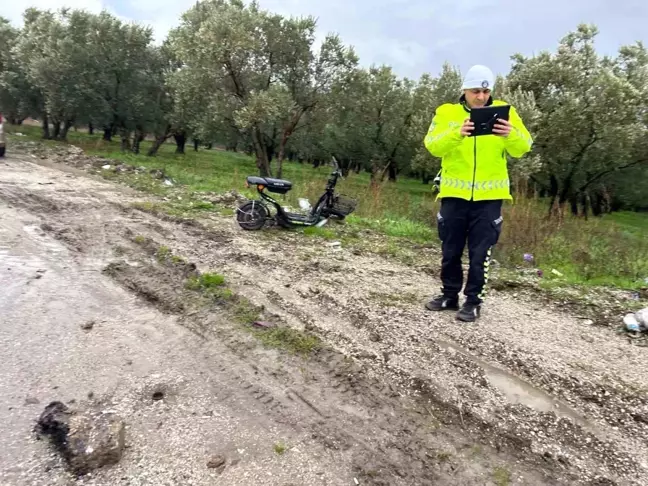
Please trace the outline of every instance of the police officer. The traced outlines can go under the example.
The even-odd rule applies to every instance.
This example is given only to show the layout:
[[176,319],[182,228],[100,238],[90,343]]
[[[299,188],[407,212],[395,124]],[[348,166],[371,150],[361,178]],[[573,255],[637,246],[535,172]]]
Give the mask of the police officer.
[[[507,157],[520,158],[532,148],[532,138],[513,106],[510,110],[509,120],[498,119],[490,136],[470,137],[475,125],[470,120],[470,110],[492,105],[506,105],[504,101],[493,99],[491,95],[495,80],[491,69],[477,64],[468,71],[463,81],[462,94],[457,103],[447,103],[438,107],[423,143],[431,154],[442,159],[440,189],[441,208],[437,216],[438,235],[442,243],[442,259],[441,278],[443,285],[442,294],[427,303],[426,308],[433,311],[455,310],[460,321],[473,322],[478,318],[485,293],[492,248],[498,241],[502,226],[502,202],[511,199],[507,166]],[[466,285],[464,289],[465,302],[459,310],[459,294],[463,286],[462,255],[467,242],[469,256],[469,267]]]

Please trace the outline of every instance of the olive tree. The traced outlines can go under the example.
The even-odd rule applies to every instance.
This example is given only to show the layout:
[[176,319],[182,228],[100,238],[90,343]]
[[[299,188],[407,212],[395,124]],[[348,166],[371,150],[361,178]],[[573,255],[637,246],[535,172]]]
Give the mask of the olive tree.
[[327,36],[317,54],[313,53],[316,23],[313,18],[287,18],[261,10],[255,1],[246,6],[241,0],[208,0],[198,3],[182,15],[181,25],[170,33],[170,47],[181,64],[176,75],[186,82],[174,84],[177,89],[211,94],[206,102],[210,112],[227,120],[229,124],[250,137],[260,173],[265,176],[271,174],[268,132],[276,130],[279,138],[276,175],[280,177],[287,144],[305,114],[316,108],[322,97],[357,61],[353,51],[343,47],[337,36]]
[[[611,175],[648,162],[648,128],[646,124],[646,107],[645,84],[642,84],[640,70],[631,68],[639,64],[645,66],[645,49],[624,50],[618,59],[601,58],[597,53],[593,44],[598,31],[594,26],[583,25],[563,38],[556,53],[543,52],[529,59],[519,54],[513,57],[514,65],[507,80],[510,90],[532,93],[536,108],[542,113],[534,117],[534,152],[539,158],[541,169],[531,178],[549,198],[553,208],[568,204],[574,213],[592,206],[592,197],[605,190],[604,185]],[[601,209],[597,203],[593,208],[597,213]]]

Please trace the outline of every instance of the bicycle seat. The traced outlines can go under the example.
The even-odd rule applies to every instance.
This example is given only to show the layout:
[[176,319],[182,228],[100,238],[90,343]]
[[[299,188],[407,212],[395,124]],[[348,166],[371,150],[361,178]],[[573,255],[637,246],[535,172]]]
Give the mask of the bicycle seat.
[[269,191],[275,193],[284,194],[291,190],[292,186],[292,182],[287,180],[277,179],[272,178],[255,176],[247,176],[247,182],[251,185],[262,185],[266,187]]

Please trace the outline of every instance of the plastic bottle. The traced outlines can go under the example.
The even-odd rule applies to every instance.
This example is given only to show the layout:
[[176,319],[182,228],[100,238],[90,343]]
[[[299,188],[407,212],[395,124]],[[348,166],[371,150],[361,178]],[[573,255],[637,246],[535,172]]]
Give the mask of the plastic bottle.
[[635,332],[637,333],[641,332],[641,328],[640,324],[637,319],[636,320],[635,314],[630,313],[625,316],[623,320],[627,331],[631,332]]
[[626,330],[630,332],[640,332],[640,327],[637,323],[629,322],[631,323],[626,323]]

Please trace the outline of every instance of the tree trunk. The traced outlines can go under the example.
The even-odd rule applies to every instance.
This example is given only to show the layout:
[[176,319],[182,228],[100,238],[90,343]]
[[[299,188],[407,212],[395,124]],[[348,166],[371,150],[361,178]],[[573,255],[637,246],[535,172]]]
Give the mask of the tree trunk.
[[156,155],[158,151],[161,146],[166,140],[170,135],[171,125],[167,125],[163,134],[157,135],[154,142],[151,147],[147,153],[147,156],[152,156]]
[[[384,168],[379,168],[376,163],[372,169],[376,174],[378,178],[379,182],[383,182],[387,174],[391,175],[392,168],[393,162],[390,160]],[[373,175],[372,173],[372,177],[373,179]]]
[[286,154],[286,146],[289,139],[296,127],[299,122],[304,111],[301,109],[297,109],[294,113],[287,125],[284,126],[283,132],[279,148],[277,159],[277,179],[282,177],[283,162],[285,158]]
[[187,135],[183,132],[178,132],[174,134],[174,138],[176,142],[176,149],[175,153],[178,154],[185,154],[186,136]]
[[92,123],[89,123],[88,128],[89,135],[93,135],[94,133],[94,127]]
[[555,206],[559,191],[559,184],[557,179],[554,175],[550,175],[550,180],[549,194],[550,200],[548,217],[552,217],[556,212],[556,208]]
[[73,122],[72,120],[65,120],[62,130],[59,134],[59,135],[58,139],[61,140],[65,141],[67,139],[67,135],[69,131],[69,130],[72,126]]
[[348,177],[348,175],[351,169],[351,165],[352,163],[349,159],[345,158],[340,161],[340,167],[342,174],[343,177]]
[[278,157],[277,159],[277,163],[276,178],[281,179],[282,175],[283,163],[283,159],[282,157]]
[[42,126],[43,134],[43,139],[51,139],[51,136],[49,126],[49,121],[48,117],[46,113],[44,113],[43,116]]
[[53,126],[53,139],[59,139],[61,131],[61,126],[60,121],[56,120],[55,119]]
[[121,142],[121,151],[123,152],[132,151],[130,137],[130,132],[124,129],[123,128],[120,132]]
[[598,191],[594,196],[592,200],[590,205],[591,207],[593,216],[597,217],[602,215],[603,213],[603,198],[602,196]]
[[581,196],[581,200],[582,214],[586,221],[589,217],[589,210],[591,202],[590,199],[589,195],[587,192],[583,192]]
[[269,165],[271,162],[275,154],[274,147],[272,143],[266,145],[266,155]]
[[256,164],[261,177],[266,177],[271,176],[270,163],[268,155],[268,148],[265,143],[261,129],[257,126],[255,126],[252,131],[252,136],[256,157]]
[[107,126],[109,127],[104,127],[103,140],[109,142],[113,141],[112,140],[112,126]]
[[370,186],[378,186],[382,182],[385,173],[385,169],[380,167],[377,161],[372,161],[370,181]]
[[390,181],[396,182],[397,178],[397,171],[396,167],[394,163],[390,163],[389,165],[388,172],[388,176]]
[[157,136],[154,142],[150,148],[147,153],[148,156],[152,156],[156,155],[158,151],[162,144],[166,141],[167,137],[166,134],[164,135]]
[[282,139],[280,143],[279,150],[277,158],[277,166],[276,177],[281,179],[282,175],[283,165],[283,161],[285,157],[285,146],[288,138],[290,134],[289,132],[284,132]]
[[142,128],[138,128],[135,132],[133,143],[132,152],[135,154],[139,154],[140,152],[141,143],[144,139],[145,138],[143,130],[140,129]]
[[579,216],[578,200],[578,196],[574,194],[569,197],[570,208],[572,215],[577,216]]

